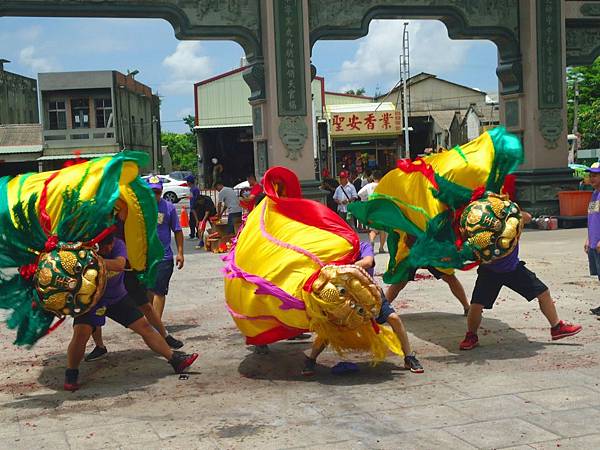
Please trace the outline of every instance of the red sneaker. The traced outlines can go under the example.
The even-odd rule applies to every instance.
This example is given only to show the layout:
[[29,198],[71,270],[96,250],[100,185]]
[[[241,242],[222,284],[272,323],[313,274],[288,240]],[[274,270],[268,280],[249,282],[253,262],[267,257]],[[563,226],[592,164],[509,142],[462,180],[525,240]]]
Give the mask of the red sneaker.
[[582,329],[582,326],[577,324],[572,324],[565,322],[561,320],[557,326],[551,328],[551,332],[552,340],[556,340],[575,335],[579,333]]
[[63,386],[65,391],[75,392],[76,391],[80,389],[80,384],[77,382],[71,382],[65,381]]
[[460,344],[460,350],[470,350],[478,346],[478,337],[476,333],[471,332],[467,332],[465,338]]
[[189,354],[183,354],[185,353],[175,351],[172,358],[169,362],[172,366],[176,374],[181,374],[190,366],[195,362],[199,355],[197,353]]

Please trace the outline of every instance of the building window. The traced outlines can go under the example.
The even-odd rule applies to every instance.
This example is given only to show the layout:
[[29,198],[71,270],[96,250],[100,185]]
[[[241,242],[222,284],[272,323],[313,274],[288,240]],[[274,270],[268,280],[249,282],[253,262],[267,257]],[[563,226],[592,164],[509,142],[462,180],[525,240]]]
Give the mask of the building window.
[[137,140],[137,136],[135,120],[135,116],[132,115],[131,118],[131,122],[132,136],[133,134],[132,140],[135,142]]
[[144,119],[142,118],[140,118],[140,133],[142,143],[144,140],[144,136],[146,135],[146,131],[144,128]]
[[49,129],[54,130],[59,130],[67,128],[66,123],[66,116],[65,101],[50,101],[48,106],[49,118]]
[[110,98],[103,99],[95,99],[96,124],[96,128],[109,128],[113,127],[112,102]]
[[87,98],[82,99],[72,99],[71,102],[73,128],[89,128],[89,102]]

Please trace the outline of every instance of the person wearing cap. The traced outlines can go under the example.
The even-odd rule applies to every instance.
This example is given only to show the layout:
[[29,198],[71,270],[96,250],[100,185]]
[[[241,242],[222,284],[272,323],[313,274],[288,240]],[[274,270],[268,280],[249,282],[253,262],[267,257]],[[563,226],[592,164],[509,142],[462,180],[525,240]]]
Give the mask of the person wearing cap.
[[[183,242],[183,233],[180,225],[175,206],[173,204],[162,198],[163,187],[160,178],[156,176],[152,176],[148,180],[149,187],[154,191],[158,208],[157,233],[164,249],[164,258],[159,264],[155,284],[148,289],[153,293],[153,305],[158,315],[162,318],[171,277],[176,263],[178,269],[182,269],[184,265]],[[171,246],[171,233],[174,233],[177,250],[174,263],[174,255]]]
[[195,239],[197,236],[197,220],[195,216],[192,212],[195,204],[201,192],[195,182],[195,177],[192,175],[190,175],[185,178],[185,180],[189,185],[191,194],[189,202],[190,220],[189,226],[190,230],[189,239]]
[[348,179],[349,175],[346,170],[342,170],[339,175],[340,181],[340,185],[336,189],[334,193],[333,198],[338,205],[337,210],[338,214],[345,220],[347,220],[347,212],[348,214],[347,206],[350,202],[358,200],[358,195],[354,185],[350,183]]
[[[584,245],[584,250],[588,256],[590,275],[596,276],[600,279],[600,163],[596,162],[591,167],[585,170],[589,173],[589,183],[594,189],[588,208],[588,236]],[[600,316],[600,306],[591,309],[592,314]]]

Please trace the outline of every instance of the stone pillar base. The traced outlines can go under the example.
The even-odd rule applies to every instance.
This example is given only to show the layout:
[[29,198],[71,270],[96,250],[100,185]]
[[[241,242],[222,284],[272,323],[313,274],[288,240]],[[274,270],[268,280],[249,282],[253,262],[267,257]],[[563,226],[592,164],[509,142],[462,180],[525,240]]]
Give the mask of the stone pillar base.
[[521,208],[535,216],[544,215],[559,215],[558,191],[566,190],[577,190],[579,185],[579,180],[573,176],[572,170],[565,168],[558,168],[556,169],[540,169],[524,170],[516,172],[516,191],[517,201]]
[[300,182],[303,196],[305,198],[317,201],[326,204],[326,200],[327,194],[325,191],[318,189],[321,183],[316,180],[303,180]]

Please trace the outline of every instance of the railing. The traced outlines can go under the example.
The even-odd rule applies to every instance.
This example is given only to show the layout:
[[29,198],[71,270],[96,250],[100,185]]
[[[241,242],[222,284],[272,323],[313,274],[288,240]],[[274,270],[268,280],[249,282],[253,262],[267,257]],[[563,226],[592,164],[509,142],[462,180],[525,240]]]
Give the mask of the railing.
[[83,145],[82,141],[88,141],[93,140],[102,144],[115,142],[114,128],[78,128],[74,129],[52,130],[44,130],[43,135],[46,142],[51,145],[55,142],[60,145],[64,145],[64,141],[71,141],[70,143],[78,145]]

